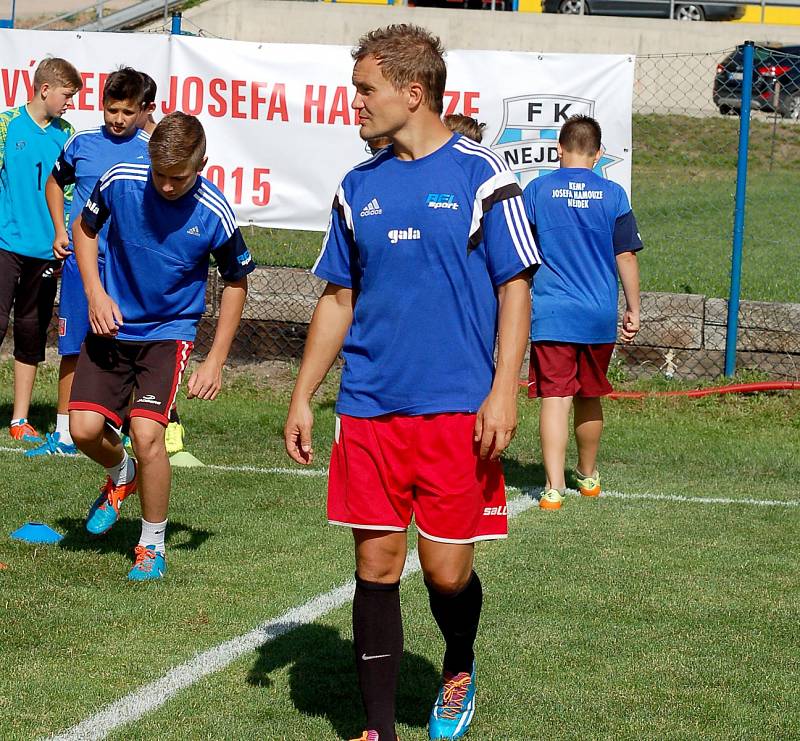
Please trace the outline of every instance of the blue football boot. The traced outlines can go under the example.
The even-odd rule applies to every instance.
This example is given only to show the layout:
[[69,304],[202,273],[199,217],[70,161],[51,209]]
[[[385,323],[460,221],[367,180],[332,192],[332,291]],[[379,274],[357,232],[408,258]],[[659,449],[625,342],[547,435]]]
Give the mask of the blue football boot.
[[37,447],[24,452],[24,456],[29,458],[54,455],[59,456],[75,457],[78,453],[77,445],[61,442],[59,431],[52,433],[46,433],[44,442]]
[[156,551],[154,545],[147,546],[137,545],[135,549],[135,562],[128,574],[128,579],[135,581],[144,581],[158,579],[164,576],[167,568],[164,553]]
[[445,672],[443,682],[429,719],[429,738],[434,741],[442,739],[459,739],[467,733],[475,711],[475,692],[476,688],[475,673],[475,663],[471,673],[463,672],[455,675]]

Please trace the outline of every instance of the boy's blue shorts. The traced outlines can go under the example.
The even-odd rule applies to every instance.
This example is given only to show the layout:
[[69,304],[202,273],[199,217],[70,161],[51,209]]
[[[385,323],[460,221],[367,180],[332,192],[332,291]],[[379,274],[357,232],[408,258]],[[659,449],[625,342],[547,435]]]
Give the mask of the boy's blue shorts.
[[[59,329],[58,350],[60,355],[65,356],[78,355],[82,344],[89,330],[88,305],[76,259],[73,252],[64,261],[61,279],[61,290],[59,302]],[[99,263],[101,281],[103,276],[103,262]]]

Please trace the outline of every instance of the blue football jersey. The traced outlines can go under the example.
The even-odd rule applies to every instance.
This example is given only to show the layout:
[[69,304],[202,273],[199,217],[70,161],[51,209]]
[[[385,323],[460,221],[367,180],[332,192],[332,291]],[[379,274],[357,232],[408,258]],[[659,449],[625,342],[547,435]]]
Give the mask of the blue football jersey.
[[355,290],[354,318],[343,346],[344,362],[337,412],[359,417],[373,417],[388,413],[411,415],[476,411],[491,389],[494,370],[493,356],[497,326],[496,288],[540,261],[524,212],[519,184],[500,158],[471,140],[454,135],[443,147],[423,158],[407,162],[394,157],[391,147],[348,172],[335,195],[329,228],[313,273],[326,281]]
[[532,339],[587,344],[611,343],[616,340],[618,287],[616,255],[623,252],[641,250],[642,242],[626,193],[620,185],[584,168],[561,168],[528,183],[523,195],[526,212],[542,254],[542,265],[535,276],[532,289]]
[[0,249],[39,259],[53,259],[52,245],[55,233],[45,199],[45,182],[62,148],[73,132],[72,126],[62,118],[54,118],[48,125],[41,127],[30,116],[25,105],[0,113]]
[[[52,170],[52,174],[57,183],[64,189],[71,184],[75,185],[74,195],[68,214],[68,223],[74,221],[81,212],[100,177],[113,166],[122,162],[132,162],[149,165],[148,141],[150,137],[144,130],[137,130],[133,135],[123,138],[114,136],[103,126],[78,132],[67,141]],[[99,259],[104,259],[108,229],[104,228],[98,235],[98,251]],[[71,230],[68,229],[71,241]]]
[[245,245],[231,209],[224,196],[216,187],[199,175],[192,189],[173,202],[159,195],[151,180],[149,166],[141,163],[123,163],[113,167],[99,179],[82,212],[82,220],[97,234],[107,222],[109,226],[103,281],[106,292],[119,306],[124,321],[116,338],[129,341],[194,340],[197,324],[205,309],[205,295],[210,256],[214,256],[223,279],[229,282],[238,281],[254,270],[255,265]]

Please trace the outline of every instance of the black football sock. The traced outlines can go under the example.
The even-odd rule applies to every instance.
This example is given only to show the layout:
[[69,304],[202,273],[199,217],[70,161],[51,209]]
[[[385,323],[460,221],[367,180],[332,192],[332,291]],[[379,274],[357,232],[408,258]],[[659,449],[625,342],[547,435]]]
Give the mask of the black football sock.
[[395,741],[395,698],[398,674],[403,650],[403,635],[400,602],[399,583],[383,584],[362,580],[356,574],[356,586],[353,604],[353,630],[356,665],[360,690],[367,718],[367,729],[378,731],[381,741]]
[[446,672],[453,674],[472,671],[474,658],[474,645],[481,613],[483,596],[481,583],[474,570],[470,580],[464,589],[454,595],[442,594],[426,582],[431,610],[445,640],[446,646],[443,667]]
[[169,415],[169,423],[175,423],[180,424],[180,420],[177,409],[177,405],[174,403],[170,410]]

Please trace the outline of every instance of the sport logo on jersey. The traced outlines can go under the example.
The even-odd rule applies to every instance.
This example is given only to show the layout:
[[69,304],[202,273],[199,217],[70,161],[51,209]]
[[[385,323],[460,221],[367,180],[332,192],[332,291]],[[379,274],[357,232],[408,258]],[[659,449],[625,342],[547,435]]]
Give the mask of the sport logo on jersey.
[[404,241],[417,240],[421,239],[421,233],[419,229],[415,229],[411,227],[404,229],[393,229],[388,231],[387,236],[392,244],[396,244],[400,241]]
[[245,250],[243,253],[237,256],[237,260],[241,266],[246,266],[253,260],[248,250]]
[[360,212],[360,216],[363,217],[378,215],[382,215],[382,209],[379,204],[377,198],[373,198]]
[[99,215],[99,206],[90,199],[86,202],[86,207],[92,214]]
[[426,201],[428,208],[437,209],[459,210],[459,204],[455,201],[455,196],[451,194],[435,193],[429,193],[426,199]]
[[186,232],[187,234],[195,236],[199,236],[200,232],[199,227],[195,225],[195,226],[190,227]]

